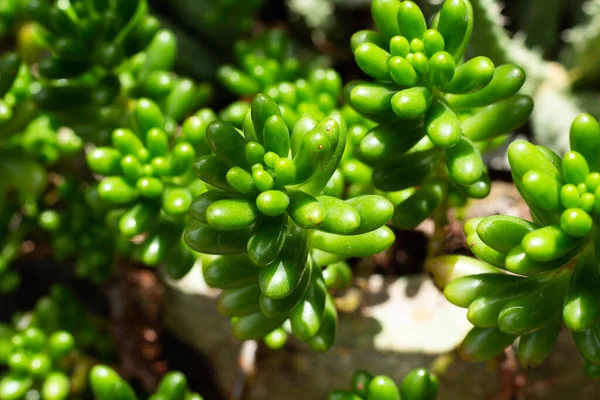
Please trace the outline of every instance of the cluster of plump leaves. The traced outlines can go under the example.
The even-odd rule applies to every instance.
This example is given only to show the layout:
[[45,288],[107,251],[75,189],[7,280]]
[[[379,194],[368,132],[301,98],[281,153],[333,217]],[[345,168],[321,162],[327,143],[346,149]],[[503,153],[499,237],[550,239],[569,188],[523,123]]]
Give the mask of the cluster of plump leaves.
[[210,88],[204,84],[197,85],[192,80],[176,76],[172,71],[177,53],[177,42],[172,31],[162,28],[157,18],[149,14],[146,0],[128,0],[117,2],[102,1],[98,2],[77,1],[52,3],[42,0],[21,3],[17,8],[21,19],[33,21],[27,27],[27,35],[19,34],[20,53],[28,63],[36,65],[35,84],[31,90],[36,104],[44,109],[58,113],[77,132],[98,142],[109,131],[123,123],[126,98],[148,97],[161,104],[167,117],[177,121],[210,96]]
[[[277,103],[280,109],[282,117],[289,129],[292,129],[300,117],[310,117],[316,120],[320,120],[339,109],[339,102],[342,86],[342,81],[338,72],[332,69],[316,68],[294,80],[278,80],[266,87],[263,92]],[[250,107],[250,103],[244,100],[240,100],[230,104],[218,115],[221,119],[232,124],[237,127],[241,127],[243,123],[243,118],[246,112]]]
[[132,238],[141,234],[150,233],[134,253],[147,265],[156,265],[162,261],[169,260],[169,274],[175,277],[180,277],[186,274],[195,262],[191,253],[181,242],[184,220],[193,198],[206,190],[205,185],[194,178],[192,166],[197,155],[195,146],[188,141],[184,130],[182,135],[176,135],[158,105],[149,99],[142,98],[136,101],[132,111],[130,128],[120,128],[113,131],[111,147],[97,147],[87,154],[88,165],[93,172],[103,176],[98,185],[98,194],[100,198],[119,209],[111,214],[111,219],[116,221],[120,234],[127,238]]
[[22,132],[11,135],[6,146],[9,149],[20,150],[47,165],[51,165],[56,164],[59,159],[67,159],[81,152],[83,145],[83,140],[71,129],[65,127],[61,127],[58,120],[47,114],[43,114],[29,122]]
[[[130,400],[138,400],[138,397],[131,386],[110,367],[103,365],[96,365],[90,370],[89,379],[91,389],[96,400],[111,400],[115,399]],[[181,373],[176,371],[172,371],[163,376],[155,393],[150,396],[147,400],[201,400],[204,398],[197,393],[189,390],[186,377]]]
[[120,84],[116,71],[117,67],[128,57],[138,52],[146,46],[159,27],[157,20],[147,14],[147,5],[145,0],[130,0],[115,2],[89,2],[81,0],[77,1],[52,3],[42,0],[33,0],[22,5],[24,15],[36,23],[31,46],[36,45],[48,51],[49,55],[38,64],[41,89],[35,95],[38,102],[45,107],[53,109],[89,105],[98,107],[110,104],[119,93]]
[[354,81],[347,84],[344,91],[347,101],[357,112],[379,123],[361,138],[355,152],[355,157],[373,167],[372,182],[377,189],[388,191],[407,190],[396,207],[393,223],[400,228],[411,229],[425,219],[445,200],[448,193],[459,199],[486,197],[490,190],[490,182],[481,152],[502,143],[510,132],[526,120],[534,105],[529,97],[517,94],[525,79],[523,69],[511,64],[497,67],[486,57],[475,57],[463,63],[464,50],[469,41],[473,22],[471,6],[468,0],[446,0],[429,30],[420,8],[412,1],[374,0],[371,6],[372,17],[379,31],[363,30],[353,34],[351,44],[357,64],[374,82]]
[[[340,103],[342,90],[342,79],[338,72],[332,69],[317,68],[311,71],[305,76],[290,82],[286,81],[279,82],[266,88],[265,94],[270,97],[278,104],[284,121],[291,131],[298,122],[305,124],[314,124],[334,112],[340,112],[347,125],[347,144],[338,168],[334,173],[323,190],[323,194],[341,198],[352,197],[363,194],[371,194],[375,192],[372,183],[372,168],[354,156],[354,149],[358,146],[361,139],[375,123],[359,114],[350,107]],[[238,128],[242,127],[244,114],[250,109],[250,103],[242,100],[233,103],[222,111],[218,116],[223,120],[231,123]]]
[[[473,22],[469,0],[446,0],[429,30],[421,10],[411,1],[373,0],[372,13],[378,31],[359,31],[352,37],[351,46],[358,66],[374,80],[350,82],[343,92],[350,107],[340,105],[342,81],[336,70],[305,68],[283,30],[267,30],[257,40],[237,42],[234,52],[238,66],[221,66],[216,77],[241,99],[217,114],[204,108],[177,125],[209,95],[208,88],[171,73],[177,52],[176,37],[147,12],[146,0],[49,2],[34,0],[13,9],[33,21],[29,46],[46,49],[33,74],[13,54],[0,58],[0,127],[2,134],[19,132],[0,145],[20,149],[49,164],[82,148],[82,138],[93,137],[97,146],[87,152],[87,164],[100,182],[71,204],[55,205],[38,216],[39,225],[50,233],[57,259],[78,254],[76,273],[99,280],[107,275],[120,242],[136,242],[120,249],[149,266],[166,262],[170,276],[181,279],[197,259],[180,239],[186,224],[185,243],[203,256],[203,275],[209,285],[223,289],[218,301],[219,311],[232,319],[234,334],[240,339],[263,339],[270,348],[282,347],[289,332],[321,352],[333,345],[338,315],[330,292],[348,287],[353,276],[345,259],[379,253],[395,240],[387,221],[405,229],[414,228],[450,197],[481,198],[489,194],[490,182],[480,153],[505,141],[506,135],[525,121],[532,109],[531,98],[518,94],[526,76],[513,64],[496,67],[485,56],[463,61]],[[469,308],[469,319],[476,326],[462,345],[462,357],[476,361],[493,356],[520,335],[519,355],[524,365],[536,365],[548,355],[561,324],[560,310],[587,361],[600,365],[597,286],[593,240],[596,196],[600,175],[592,161],[600,146],[600,128],[584,116],[572,133],[576,146],[562,161],[548,150],[518,141],[509,152],[515,182],[532,209],[533,223],[509,217],[492,217],[466,224],[472,251],[487,263],[449,258],[469,267],[446,286],[445,294],[453,303]],[[410,374],[399,389],[389,378],[357,373],[352,393],[338,393],[336,398],[434,398],[438,381],[422,369]],[[113,370],[98,366],[91,374],[92,389],[98,398],[136,398],[132,389]],[[152,399],[195,399],[181,375],[171,374]],[[10,179],[36,183],[34,167],[29,175],[23,172],[0,183],[0,201],[17,191],[18,199],[37,198]],[[59,302],[43,300],[36,315],[40,327],[65,318]],[[3,266],[14,257],[24,235],[18,233],[0,254],[0,278],[4,278]],[[62,142],[57,127],[66,121],[77,132]],[[0,157],[0,172],[8,170],[6,159],[25,171],[24,160]],[[37,107],[56,113],[35,117]],[[385,193],[392,202],[372,193]],[[230,8],[223,2],[219,14]]]
[[69,374],[73,366],[73,353],[75,349],[75,340],[69,332],[63,331],[57,331],[48,336],[39,328],[31,327],[17,333],[7,325],[0,325],[0,365],[8,366],[8,372],[0,380],[0,398],[7,400],[23,399],[29,390],[37,390],[43,400],[60,400],[69,398],[70,382]]
[[473,253],[485,263],[474,263],[456,276],[445,286],[444,293],[452,303],[468,309],[467,318],[475,326],[462,345],[462,353],[465,358],[476,361],[492,357],[520,336],[518,351],[522,365],[537,366],[550,354],[562,323],[571,331],[579,350],[588,363],[600,366],[599,326],[600,308],[600,273],[598,269],[596,219],[600,180],[600,166],[597,161],[600,147],[600,124],[588,114],[582,114],[573,121],[570,133],[571,150],[561,158],[549,149],[522,141],[515,141],[509,146],[508,155],[514,183],[529,207],[533,222],[510,216],[495,216],[473,219],[466,223],[467,242]]
[[[349,264],[345,261],[330,262],[330,260],[324,259],[329,264],[324,266],[321,272],[324,284],[330,293],[342,292],[350,287],[353,282],[353,273]],[[282,326],[271,331],[263,337],[263,341],[267,347],[273,350],[277,350],[283,347],[286,343],[290,332],[294,332],[291,324],[291,320],[287,320]],[[313,346],[317,351],[325,351],[327,347],[322,345],[317,342],[310,340],[314,343]],[[206,267],[206,271],[210,273],[210,269]],[[333,309],[328,310],[332,313]],[[312,251],[314,255],[315,250]],[[326,302],[326,307],[328,307]]]
[[76,133],[55,135],[38,126],[9,139],[10,148],[22,146],[26,152],[33,152],[45,162],[54,163],[57,158],[57,150],[71,154],[80,148],[77,134],[89,141],[100,143],[115,128],[124,123],[127,98],[148,97],[160,104],[169,120],[178,121],[210,96],[210,88],[204,84],[197,85],[189,79],[179,77],[171,72],[177,53],[177,42],[173,33],[161,27],[157,19],[147,13],[146,0],[128,0],[120,2],[51,2],[38,0],[29,2],[16,1],[13,8],[19,20],[28,21],[21,29],[29,34],[18,34],[18,53],[26,61],[21,65],[19,57],[11,53],[5,54],[0,61],[2,80],[0,87],[0,124],[3,136],[19,132],[35,117],[50,118],[45,114],[39,115],[40,108],[59,117],[60,123],[69,125]]
[[376,124],[372,121],[359,114],[349,106],[340,104],[342,89],[342,81],[338,72],[332,69],[319,68],[308,73],[307,77],[298,79],[293,82],[281,82],[266,89],[265,93],[278,103],[284,120],[290,129],[300,120],[304,123],[309,120],[319,121],[333,112],[340,112],[347,125],[347,144],[338,168],[334,173],[322,193],[341,198],[374,193],[375,191],[372,184],[372,168],[357,158],[354,153],[362,138]]
[[338,166],[346,144],[346,125],[340,114],[333,114],[319,122],[309,119],[300,120],[290,132],[276,103],[266,95],[258,94],[243,119],[243,133],[227,122],[214,121],[206,127],[205,138],[213,153],[198,158],[194,166],[195,172],[202,181],[214,188],[197,197],[190,206],[190,215],[196,220],[185,231],[185,242],[199,253],[220,255],[215,259],[203,264],[205,280],[212,286],[225,289],[219,300],[219,310],[226,315],[234,318],[234,334],[241,339],[261,338],[289,319],[294,336],[310,342],[316,350],[325,350],[332,345],[337,321],[337,313],[321,272],[321,266],[355,256],[364,256],[377,253],[388,247],[393,240],[393,234],[385,225],[393,210],[391,203],[383,197],[373,195],[361,196],[346,201],[320,194]]
[[279,29],[272,29],[264,31],[259,37],[250,40],[237,40],[234,46],[234,55],[239,67],[228,64],[219,67],[217,71],[217,79],[233,93],[242,96],[252,96],[264,91],[268,87],[277,83],[296,79],[301,73],[303,68],[300,60],[294,53],[293,47],[286,32]]
[[338,72],[332,69],[318,68],[311,71],[304,77],[297,79],[292,82],[284,81],[279,82],[266,88],[263,92],[277,102],[280,107],[283,118],[291,129],[295,123],[300,117],[308,116],[316,120],[320,120],[339,109],[339,100],[341,96],[342,86],[342,79]]
[[329,394],[328,400],[434,400],[437,396],[439,381],[437,377],[423,368],[418,368],[409,372],[404,378],[398,387],[393,379],[384,375],[373,376],[368,372],[361,370],[356,371],[352,378],[352,390],[337,390]]
[[204,84],[196,84],[193,80],[178,76],[172,72],[176,60],[178,43],[174,33],[167,29],[159,29],[148,45],[143,51],[126,61],[119,71],[119,78],[127,95],[134,98],[144,97],[153,100],[163,112],[168,124],[173,126],[180,122],[182,118],[207,100],[211,93],[210,85]]
[[[99,331],[91,317],[77,301],[69,290],[61,286],[53,286],[49,295],[40,299],[36,304],[33,310],[23,315],[14,315],[13,326],[0,324],[0,366],[6,366],[7,371],[0,374],[0,398],[4,400],[15,400],[33,397],[48,400],[56,400],[77,398],[90,391],[97,400],[132,399],[138,398],[129,384],[110,368],[104,365],[97,365],[88,370],[95,361],[91,356],[99,356],[108,361],[106,352],[112,349],[106,347],[107,333]],[[178,372],[170,372],[163,377],[155,393],[148,398],[152,400],[201,400],[202,397],[188,389],[186,377]]]
[[[220,78],[234,93],[247,96],[257,94],[259,89],[278,103],[285,124],[291,130],[300,119],[319,121],[336,111],[341,113],[346,122],[348,132],[346,149],[338,169],[333,175],[322,193],[337,197],[352,197],[363,194],[370,194],[376,192],[371,182],[372,168],[354,156],[354,148],[358,146],[360,140],[375,123],[359,114],[347,105],[342,105],[342,79],[337,71],[321,67],[316,61],[305,68],[298,69],[295,73],[276,74],[263,85],[253,85],[253,90],[242,91],[247,84],[245,79],[234,80],[238,75],[231,73],[230,66],[222,67],[221,74],[226,74]],[[273,48],[295,48],[288,40],[284,32],[271,29],[252,42],[251,47],[243,40],[236,41],[236,48],[243,49],[250,47],[255,49],[252,56],[274,54]],[[244,116],[251,104],[243,99],[232,103],[220,112],[219,118],[241,128]],[[284,62],[292,65],[301,64],[294,51],[288,50],[291,60]]]
[[[338,72],[332,69],[317,68],[307,75],[292,82],[284,81],[268,87],[264,92],[278,104],[284,121],[291,131],[298,122],[305,124],[314,124],[334,112],[339,112],[347,124],[347,144],[338,167],[321,193],[340,198],[347,198],[365,194],[371,194],[375,192],[372,183],[372,168],[354,156],[354,150],[362,138],[375,123],[357,113],[350,106],[341,104],[342,81]],[[250,107],[250,103],[243,101],[236,101],[220,113],[220,118],[238,127],[243,125],[243,117]]]
[[[111,273],[111,266],[118,253],[152,265],[168,258],[171,276],[182,277],[196,260],[181,239],[185,214],[192,198],[206,189],[203,183],[193,179],[192,163],[196,156],[193,146],[174,135],[178,123],[210,95],[209,87],[177,76],[172,71],[178,45],[172,32],[162,29],[156,18],[147,14],[146,0],[104,1],[15,1],[0,4],[1,29],[13,29],[12,22],[18,20],[17,46],[19,54],[6,53],[0,59],[0,220],[0,289],[2,293],[14,289],[19,282],[19,274],[8,267],[20,255],[22,242],[27,238],[49,237],[55,261],[75,259],[75,274],[99,282]],[[108,361],[114,353],[110,335],[65,289],[56,288],[37,302],[34,310],[23,315],[14,313],[15,328],[2,326],[0,330],[0,364],[8,364],[8,372],[0,382],[0,399],[14,399],[34,396],[45,399],[73,398],[73,384],[68,379],[79,353],[71,350],[76,339],[79,349]],[[98,185],[88,184],[89,171],[77,168],[84,144],[92,150],[88,156],[93,173],[114,178]],[[176,379],[152,398],[158,399],[198,399],[197,394],[167,388],[178,384]],[[134,246],[127,241],[139,233],[141,237]],[[114,147],[92,147],[105,144],[111,140]],[[36,228],[42,228],[48,235],[40,235]],[[48,184],[59,182],[57,189]],[[115,399],[110,391],[106,399]]]
[[14,313],[12,326],[0,324],[0,366],[5,366],[6,370],[0,376],[0,399],[14,400],[32,397],[53,400],[72,398],[85,389],[85,383],[79,380],[78,375],[85,370],[89,355],[105,357],[113,352],[112,343],[106,329],[102,329],[92,315],[87,313],[71,292],[64,287],[56,285],[52,287],[48,295],[39,299],[32,310],[24,314]]
[[[0,60],[0,130],[0,171],[7,177],[0,186],[0,201],[3,207],[2,220],[8,228],[0,257],[0,284],[5,290],[14,289],[20,279],[6,266],[18,256],[20,243],[35,228],[38,209],[48,208],[40,194],[47,188],[47,176],[38,161],[50,168],[60,170],[67,180],[88,180],[84,173],[74,171],[70,164],[76,164],[84,144],[106,144],[115,128],[128,125],[130,99],[142,97],[153,99],[152,109],[161,108],[161,128],[170,134],[176,129],[178,122],[207,98],[210,93],[209,87],[178,76],[171,72],[177,52],[177,42],[173,33],[160,27],[157,19],[148,14],[145,0],[118,2],[74,2],[19,1],[12,3],[16,19],[28,22],[20,28],[18,50],[25,62],[13,53],[7,53]],[[68,257],[76,245],[86,249],[85,254],[79,253],[76,270],[79,276],[89,276],[98,281],[109,274],[114,244],[108,240],[112,227],[119,231],[119,210],[106,215],[79,197],[73,205],[64,200],[59,210],[49,209],[38,220],[48,222],[57,255]],[[174,264],[189,270],[193,261],[191,254],[182,243],[172,246],[169,236],[179,238],[183,229],[182,222],[165,221],[156,230],[162,232],[147,239],[128,255],[149,265],[154,265],[163,259],[166,247],[178,247],[173,253]],[[95,235],[94,243],[89,242],[89,235],[77,235],[84,226],[82,218],[76,217],[77,222],[67,223],[69,218],[83,215],[92,216]],[[168,204],[174,207],[190,205],[181,193],[175,193]],[[62,214],[62,227],[57,226],[58,214]],[[96,250],[106,244],[104,256]],[[128,221],[137,225],[138,214]],[[136,207],[137,212],[148,211],[146,207]],[[191,173],[191,162],[183,166]],[[184,274],[173,268],[173,274]]]

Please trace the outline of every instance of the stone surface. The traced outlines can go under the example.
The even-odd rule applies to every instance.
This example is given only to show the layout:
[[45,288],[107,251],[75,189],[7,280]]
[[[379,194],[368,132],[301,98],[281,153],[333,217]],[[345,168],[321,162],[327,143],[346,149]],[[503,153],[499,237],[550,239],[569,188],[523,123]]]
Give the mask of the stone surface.
[[[387,281],[380,275],[374,275],[369,280],[368,297],[363,303],[362,314],[363,318],[373,318],[381,327],[381,331],[374,334],[373,339],[374,348],[381,351],[406,352],[418,352],[428,354],[439,354],[453,350],[462,340],[471,327],[466,318],[466,310],[457,307],[449,303],[428,277],[418,276],[403,277],[392,281]],[[352,332],[347,333],[352,336]]]

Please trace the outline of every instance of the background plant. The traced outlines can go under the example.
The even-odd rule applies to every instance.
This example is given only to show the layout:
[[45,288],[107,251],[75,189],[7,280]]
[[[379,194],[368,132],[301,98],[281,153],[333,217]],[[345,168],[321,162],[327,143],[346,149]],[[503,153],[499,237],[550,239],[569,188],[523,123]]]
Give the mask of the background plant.
[[436,398],[439,384],[437,377],[426,370],[422,368],[411,370],[406,376],[398,387],[391,377],[382,375],[374,376],[366,371],[360,370],[356,371],[352,377],[352,390],[348,391],[344,390],[339,390],[329,393],[329,400],[364,399],[432,399]]

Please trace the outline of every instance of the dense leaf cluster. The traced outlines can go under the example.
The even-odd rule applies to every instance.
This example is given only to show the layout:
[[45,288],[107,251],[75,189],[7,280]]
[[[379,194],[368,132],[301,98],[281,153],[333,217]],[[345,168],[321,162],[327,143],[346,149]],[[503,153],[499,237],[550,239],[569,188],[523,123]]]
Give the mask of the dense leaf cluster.
[[[62,268],[72,266],[74,276],[109,286],[115,265],[138,263],[165,271],[170,279],[181,279],[195,266],[201,269],[207,285],[221,289],[217,308],[232,321],[233,334],[240,340],[263,340],[270,349],[282,348],[290,334],[320,352],[334,345],[338,322],[335,296],[353,285],[352,259],[383,253],[396,239],[390,226],[411,230],[433,215],[435,230],[431,255],[439,255],[448,209],[488,195],[492,186],[482,154],[502,145],[533,111],[533,99],[524,93],[527,68],[510,62],[518,57],[500,57],[502,66],[483,56],[464,57],[474,30],[473,12],[481,12],[482,2],[446,0],[429,22],[414,1],[372,0],[370,10],[376,29],[354,32],[349,46],[358,68],[370,78],[345,83],[338,71],[296,44],[284,29],[266,28],[248,36],[259,1],[172,1],[182,21],[202,22],[193,30],[221,45],[233,43],[233,62],[212,69],[219,84],[238,97],[222,109],[205,108],[213,88],[174,72],[177,59],[188,57],[180,31],[151,14],[147,0],[9,0],[0,4],[0,34],[16,37],[15,51],[0,55],[0,294],[17,290],[21,278],[13,263],[26,251],[48,250]],[[480,361],[495,357],[518,338],[518,355],[523,366],[537,366],[549,355],[563,323],[571,332],[592,376],[600,370],[600,290],[598,216],[600,209],[600,125],[591,115],[581,114],[570,127],[570,151],[560,157],[550,149],[520,140],[509,144],[508,155],[513,181],[530,209],[532,221],[500,214],[466,222],[467,247],[481,260],[454,255],[428,259],[428,267],[449,301],[465,309],[473,328],[459,350],[465,360]],[[97,399],[138,398],[131,385],[101,361],[110,361],[115,350],[101,322],[88,314],[69,291],[59,287],[38,301],[31,312],[15,316],[13,325],[0,325],[0,363],[8,367],[0,379],[0,400],[37,396],[47,400],[75,398],[91,391]],[[356,373],[351,391],[332,392],[330,399],[433,399],[437,395],[438,379],[423,369],[412,371],[398,387],[389,377]],[[168,373],[151,399],[198,400],[181,373]]]
[[518,350],[521,363],[526,366],[537,366],[549,356],[562,324],[572,331],[575,342],[586,361],[595,365],[600,364],[600,349],[596,338],[598,333],[600,274],[598,269],[596,224],[594,220],[599,209],[596,201],[600,179],[596,150],[600,145],[600,124],[590,115],[582,114],[573,122],[570,132],[571,150],[561,158],[549,149],[522,141],[514,141],[509,148],[508,155],[514,182],[529,207],[533,222],[510,216],[493,216],[469,220],[465,226],[467,243],[474,254],[488,264],[475,264],[472,271],[460,273],[466,276],[452,280],[445,286],[444,293],[452,303],[468,309],[467,319],[476,326],[463,342],[463,356],[468,359],[477,360],[489,358],[520,337]]

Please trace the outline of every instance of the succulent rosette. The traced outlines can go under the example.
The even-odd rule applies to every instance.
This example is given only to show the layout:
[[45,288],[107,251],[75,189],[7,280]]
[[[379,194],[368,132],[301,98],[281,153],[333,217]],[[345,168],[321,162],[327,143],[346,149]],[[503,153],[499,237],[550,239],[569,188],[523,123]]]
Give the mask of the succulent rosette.
[[525,122],[533,107],[531,98],[517,93],[525,81],[525,73],[519,66],[509,64],[496,67],[487,57],[475,57],[467,61],[463,60],[465,48],[470,38],[473,21],[471,6],[468,0],[446,0],[429,29],[420,8],[412,1],[373,0],[370,11],[378,31],[362,30],[352,36],[351,45],[357,65],[375,81],[354,81],[347,84],[344,91],[347,102],[360,114],[379,123],[361,138],[354,152],[356,158],[373,167],[372,181],[375,188],[385,191],[407,190],[396,205],[393,224],[399,228],[413,229],[447,199],[448,193],[460,198],[483,198],[490,192],[489,176],[480,153],[503,142],[508,134]]
[[116,129],[112,135],[112,147],[96,147],[87,154],[88,165],[94,173],[103,176],[98,184],[98,194],[101,199],[114,206],[115,210],[107,217],[109,225],[115,225],[122,236],[129,238],[148,233],[135,254],[147,265],[156,265],[162,261],[167,260],[168,271],[172,277],[181,277],[187,273],[194,263],[194,257],[181,241],[183,222],[193,198],[206,189],[203,183],[194,179],[192,167],[196,154],[195,147],[181,136],[174,138],[166,131],[167,122],[159,106],[149,99],[142,98],[136,101],[132,114],[131,128]]
[[430,262],[435,275],[442,274],[442,265],[452,265],[453,274],[439,278],[447,298],[458,306],[468,308],[467,318],[475,327],[466,338],[461,351],[464,358],[477,361],[493,357],[519,337],[518,354],[523,366],[537,366],[549,356],[562,324],[572,331],[577,347],[591,367],[600,365],[600,348],[598,339],[600,310],[600,273],[598,269],[596,220],[600,205],[600,166],[597,162],[597,152],[600,147],[600,124],[588,114],[582,114],[575,119],[570,130],[571,149],[562,158],[547,148],[524,141],[515,141],[509,146],[508,155],[514,183],[529,207],[533,221],[511,216],[500,215],[473,219],[466,223],[467,243],[474,254],[482,261],[444,258]]
[[214,121],[205,129],[206,140],[213,153],[197,159],[194,166],[197,177],[214,188],[197,197],[190,206],[190,214],[195,221],[185,230],[185,241],[194,251],[221,256],[203,265],[205,278],[210,285],[225,289],[218,303],[221,313],[235,318],[234,333],[239,339],[254,339],[263,337],[289,319],[294,336],[310,342],[313,348],[324,351],[333,343],[337,314],[323,277],[321,266],[354,257],[378,253],[391,245],[394,235],[385,225],[393,210],[391,203],[383,197],[374,195],[360,196],[346,201],[320,194],[340,163],[346,144],[346,125],[340,114],[335,113],[317,123],[311,118],[300,119],[290,132],[275,101],[265,95],[258,94],[244,118],[243,132],[226,122]]

